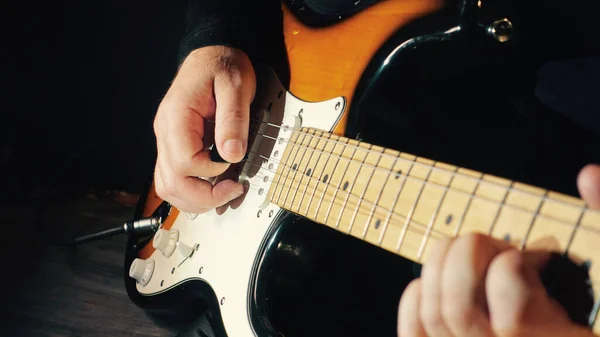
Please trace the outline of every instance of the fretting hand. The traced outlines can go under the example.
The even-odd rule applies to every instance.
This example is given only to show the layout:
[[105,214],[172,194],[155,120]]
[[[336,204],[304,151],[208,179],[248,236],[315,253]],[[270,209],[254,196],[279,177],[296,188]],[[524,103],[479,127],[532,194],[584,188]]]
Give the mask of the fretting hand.
[[[545,252],[520,252],[505,243],[483,235],[466,235],[458,238],[438,241],[422,271],[421,278],[413,281],[406,289],[400,301],[398,324],[398,337],[587,337],[594,337],[593,333],[571,321],[563,308],[549,297],[538,275],[551,255]],[[581,172],[577,181],[580,193],[591,208],[600,208],[600,166],[588,165]]]

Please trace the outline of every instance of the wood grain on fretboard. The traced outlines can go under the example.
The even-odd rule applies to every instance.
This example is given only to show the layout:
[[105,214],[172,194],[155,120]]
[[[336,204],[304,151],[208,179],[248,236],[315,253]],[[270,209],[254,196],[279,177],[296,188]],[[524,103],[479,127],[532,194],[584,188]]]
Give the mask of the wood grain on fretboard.
[[[288,210],[346,233],[416,262],[425,262],[431,247],[438,238],[453,237],[467,233],[478,232],[509,241],[519,248],[542,248],[560,252],[567,251],[575,261],[590,264],[590,276],[593,282],[596,300],[600,299],[600,211],[587,209],[583,201],[579,199],[497,177],[411,155],[311,129],[303,129],[293,134],[282,156],[269,193],[271,201]],[[595,332],[600,333],[600,324],[596,321]]]

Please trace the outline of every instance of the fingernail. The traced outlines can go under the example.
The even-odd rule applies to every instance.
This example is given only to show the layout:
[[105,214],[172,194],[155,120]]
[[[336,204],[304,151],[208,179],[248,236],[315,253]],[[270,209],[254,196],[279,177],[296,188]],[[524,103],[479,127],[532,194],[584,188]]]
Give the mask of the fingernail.
[[231,139],[224,142],[224,149],[227,153],[235,155],[241,154],[243,151],[243,146],[241,141],[236,139]]

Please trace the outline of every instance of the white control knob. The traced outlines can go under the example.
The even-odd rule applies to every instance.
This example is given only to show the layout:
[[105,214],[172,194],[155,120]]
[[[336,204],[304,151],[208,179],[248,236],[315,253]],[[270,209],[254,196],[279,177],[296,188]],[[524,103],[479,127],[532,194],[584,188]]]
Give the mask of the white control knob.
[[130,267],[129,274],[130,277],[136,280],[136,282],[142,286],[146,286],[150,280],[153,274],[155,264],[154,260],[150,259],[146,260],[136,258],[132,263]]
[[169,231],[163,229],[159,229],[155,234],[153,240],[153,247],[158,250],[162,252],[165,257],[170,257],[173,253],[175,249],[177,243],[179,239],[179,233],[177,229],[173,229]]
[[191,256],[195,249],[181,242],[180,241],[177,245],[177,248],[182,257],[186,258],[190,256]]

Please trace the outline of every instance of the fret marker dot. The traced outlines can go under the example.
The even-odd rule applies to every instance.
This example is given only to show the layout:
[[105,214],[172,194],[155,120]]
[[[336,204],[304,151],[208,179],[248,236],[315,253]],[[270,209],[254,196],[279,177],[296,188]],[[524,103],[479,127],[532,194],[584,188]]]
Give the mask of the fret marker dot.
[[323,182],[326,183],[328,179],[328,174],[325,174],[324,178],[323,176]]
[[452,214],[450,214],[446,217],[445,224],[448,225],[452,222],[453,218]]
[[349,184],[349,183],[350,182],[346,181],[343,186],[343,190],[346,190],[348,188]]
[[381,220],[379,219],[377,219],[375,223],[375,229],[379,229],[379,228],[381,224]]
[[308,168],[307,172],[306,173],[307,176],[310,176],[312,172],[311,168]]
[[402,174],[402,171],[400,170],[396,172],[395,178],[396,180],[399,179]]
[[509,242],[511,241],[511,237],[510,234],[505,234],[505,237],[504,235],[503,239],[505,242]]
[[297,164],[293,164],[292,169],[294,171],[298,170],[297,169]]

